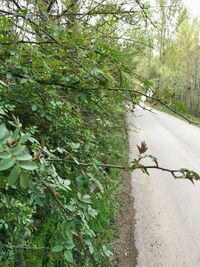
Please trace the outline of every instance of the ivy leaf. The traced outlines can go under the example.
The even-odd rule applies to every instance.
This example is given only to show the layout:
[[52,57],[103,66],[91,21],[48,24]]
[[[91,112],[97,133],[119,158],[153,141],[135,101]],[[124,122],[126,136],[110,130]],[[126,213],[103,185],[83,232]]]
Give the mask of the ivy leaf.
[[57,245],[56,245],[52,248],[52,252],[56,252],[54,253],[61,252],[63,249],[63,245],[59,244]]
[[34,162],[22,162],[24,163],[20,163],[21,168],[25,169],[26,170],[30,170],[30,171],[34,170],[38,168],[37,164]]
[[64,253],[64,256],[65,260],[66,260],[71,263],[73,263],[73,255],[71,251],[70,250],[66,250]]
[[28,174],[24,172],[22,172],[20,176],[20,183],[21,187],[25,188],[25,189],[29,186],[30,180],[30,178]]
[[12,170],[9,176],[8,177],[8,184],[11,186],[15,183],[21,172],[21,168],[20,170],[19,166],[16,165]]
[[2,171],[6,170],[10,168],[14,165],[15,161],[15,160],[11,158],[9,159],[4,159],[0,161],[0,171]]

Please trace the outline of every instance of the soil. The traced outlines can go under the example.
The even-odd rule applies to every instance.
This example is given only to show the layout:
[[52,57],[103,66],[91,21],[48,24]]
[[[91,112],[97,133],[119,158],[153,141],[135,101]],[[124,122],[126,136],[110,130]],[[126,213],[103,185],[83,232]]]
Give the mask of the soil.
[[125,172],[123,176],[124,176],[124,182],[122,186],[121,194],[120,195],[122,206],[119,212],[119,214],[116,222],[116,226],[118,230],[118,232],[113,244],[114,248],[115,254],[113,258],[114,266],[119,267],[135,267],[136,265],[137,255],[137,251],[134,242],[134,233],[135,217],[135,213],[133,205],[134,200],[131,194],[131,174],[127,172]]

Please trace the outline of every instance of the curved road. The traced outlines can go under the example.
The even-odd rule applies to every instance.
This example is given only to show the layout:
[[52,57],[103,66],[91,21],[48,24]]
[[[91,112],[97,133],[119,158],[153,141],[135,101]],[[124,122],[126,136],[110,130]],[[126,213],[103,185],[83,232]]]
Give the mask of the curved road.
[[[150,177],[144,174],[140,171],[135,171],[132,175],[132,192],[134,199],[134,206],[136,211],[135,240],[136,247],[138,251],[137,266],[140,267],[200,267],[200,181],[193,184],[187,180],[175,180],[167,173],[152,169]],[[136,144],[138,144],[144,139],[149,148],[148,153],[157,157],[160,166],[168,168],[188,168],[200,172],[200,128],[189,124],[177,118],[155,110],[156,115],[138,108],[134,114],[128,113],[129,133],[130,160],[134,158],[137,154]]]

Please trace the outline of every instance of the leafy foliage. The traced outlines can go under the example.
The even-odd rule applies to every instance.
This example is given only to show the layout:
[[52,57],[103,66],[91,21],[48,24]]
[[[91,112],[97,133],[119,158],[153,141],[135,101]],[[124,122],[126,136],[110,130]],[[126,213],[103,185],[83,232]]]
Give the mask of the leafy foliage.
[[[117,208],[116,199],[119,186],[116,172],[101,167],[99,163],[109,161],[114,163],[123,162],[124,157],[121,151],[124,143],[124,112],[128,93],[123,91],[123,87],[130,88],[135,85],[134,70],[139,60],[139,51],[145,47],[145,26],[141,24],[138,30],[131,30],[130,25],[140,23],[143,17],[141,12],[134,16],[125,11],[125,6],[113,2],[97,5],[93,0],[87,3],[74,1],[3,1],[0,20],[1,29],[0,46],[1,51],[0,66],[0,172],[1,176],[0,225],[0,259],[4,266],[80,266],[100,266],[109,266],[108,259],[111,255],[109,243],[111,239],[109,229]],[[132,102],[138,102],[140,97],[130,94]],[[119,29],[125,33],[123,40],[119,39]],[[140,6],[135,2],[134,7],[140,12]],[[121,13],[120,17],[113,15],[117,12]],[[104,18],[98,14],[104,12]],[[123,20],[124,29],[120,26]],[[112,89],[121,88],[118,92]]]

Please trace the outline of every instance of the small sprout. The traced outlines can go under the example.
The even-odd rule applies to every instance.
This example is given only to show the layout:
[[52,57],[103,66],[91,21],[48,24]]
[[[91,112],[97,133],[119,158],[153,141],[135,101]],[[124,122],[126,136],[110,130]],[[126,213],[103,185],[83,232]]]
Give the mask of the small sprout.
[[148,149],[147,145],[146,145],[145,141],[142,141],[140,147],[138,144],[137,147],[138,149],[140,154],[141,154],[145,153]]

